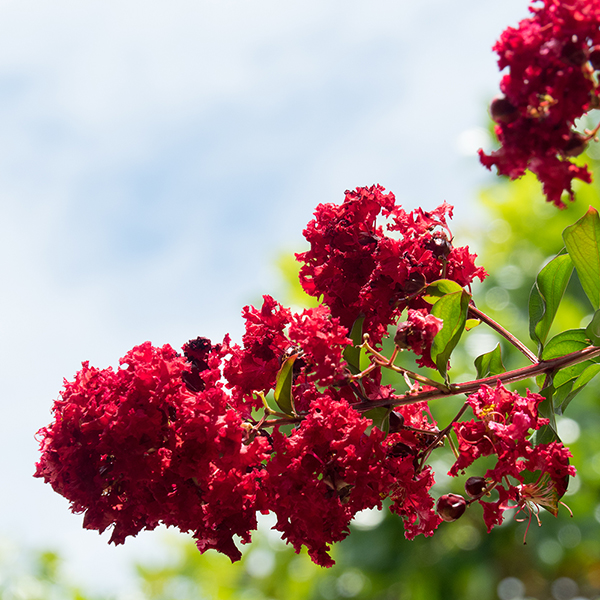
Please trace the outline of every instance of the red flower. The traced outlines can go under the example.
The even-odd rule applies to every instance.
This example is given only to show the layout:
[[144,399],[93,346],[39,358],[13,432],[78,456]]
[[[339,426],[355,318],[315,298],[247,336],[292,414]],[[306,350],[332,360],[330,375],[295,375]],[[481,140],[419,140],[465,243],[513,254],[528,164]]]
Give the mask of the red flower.
[[517,476],[519,471],[512,458],[525,456],[530,445],[526,438],[529,431],[538,429],[548,421],[538,416],[537,405],[544,399],[541,395],[528,392],[525,398],[506,390],[499,381],[495,389],[484,385],[477,393],[469,395],[468,402],[478,420],[454,423],[453,427],[457,435],[460,455],[449,473],[454,477],[480,457],[495,454],[499,457],[497,468],[504,471],[503,475]]
[[271,297],[265,294],[261,311],[251,306],[243,308],[246,321],[246,332],[243,337],[244,348],[227,344],[227,351],[231,357],[224,367],[224,374],[232,393],[234,405],[246,415],[250,406],[260,408],[263,402],[256,392],[264,394],[275,388],[278,373],[285,359],[295,356],[294,379],[296,394],[303,394],[316,384],[322,387],[338,382],[344,378],[345,364],[342,355],[344,347],[352,342],[346,336],[348,331],[339,325],[339,320],[331,317],[329,310],[324,306],[308,309],[298,314],[292,314],[290,310],[284,308]]
[[233,535],[239,535],[244,543],[250,541],[250,530],[256,527],[256,510],[261,508],[259,481],[263,473],[262,461],[266,458],[267,440],[261,437],[250,440],[238,414],[227,408],[227,398],[217,382],[219,358],[211,355],[202,374],[206,389],[195,394],[188,390],[182,376],[189,371],[189,364],[168,345],[157,349],[146,343],[129,352],[121,361],[121,369],[97,370],[85,363],[73,382],[65,382],[65,388],[54,406],[54,423],[40,431],[42,455],[35,473],[70,501],[73,512],[85,512],[84,527],[102,532],[110,526],[114,527],[110,541],[116,544],[144,529],[154,529],[160,522],[192,533],[201,551],[213,547],[235,560],[241,556],[233,542]]
[[[358,316],[365,315],[363,331],[369,333],[375,344],[379,343],[387,331],[387,327],[396,321],[404,308],[420,309],[429,306],[420,298],[427,284],[443,277],[449,277],[463,286],[469,285],[475,277],[485,278],[485,270],[474,265],[475,256],[470,254],[467,248],[453,248],[445,217],[451,214],[451,207],[445,203],[429,213],[419,209],[408,214],[396,204],[392,193],[385,194],[381,185],[346,192],[344,203],[340,205],[322,204],[317,207],[314,220],[309,223],[303,234],[311,245],[310,250],[297,255],[297,259],[304,263],[300,272],[300,280],[305,291],[312,296],[323,296],[323,301],[344,327],[350,329]],[[387,235],[378,219],[389,219],[385,229],[395,235]]]
[[[455,476],[473,463],[478,457],[497,455],[496,465],[485,473],[486,490],[498,490],[499,500],[491,502],[478,499],[484,509],[484,520],[489,530],[502,523],[504,510],[517,507],[528,512],[530,518],[538,513],[540,505],[556,515],[560,499],[566,490],[569,476],[575,476],[575,469],[569,463],[570,452],[561,443],[541,444],[534,447],[527,437],[549,421],[538,416],[538,404],[544,400],[542,396],[528,392],[525,398],[506,390],[499,381],[495,389],[484,386],[475,394],[469,396],[468,401],[478,419],[468,422],[454,423],[454,429],[458,439],[459,457],[448,474]],[[530,480],[526,481],[527,473]]]
[[442,520],[435,510],[435,501],[428,492],[435,482],[432,469],[428,466],[418,473],[414,470],[414,461],[405,459],[396,463],[394,472],[398,482],[391,496],[392,503],[390,507],[390,511],[403,517],[404,521],[405,537],[410,540],[420,533],[427,537],[432,535]]
[[344,539],[349,532],[348,526],[355,513],[363,509],[381,505],[381,499],[394,482],[382,464],[386,457],[385,451],[381,445],[382,432],[374,429],[370,436],[364,434],[370,422],[343,401],[336,401],[323,395],[312,402],[309,413],[297,429],[287,436],[278,431],[273,432],[273,447],[275,454],[267,466],[268,477],[266,489],[269,496],[270,508],[277,516],[276,529],[283,532],[283,536],[298,551],[305,544],[313,561],[323,566],[334,564],[328,553],[331,543]]
[[234,396],[238,409],[245,405],[247,413],[252,407],[260,408],[263,402],[253,392],[266,393],[275,386],[276,377],[290,343],[285,333],[291,319],[291,312],[283,307],[270,296],[265,295],[262,307],[258,310],[252,306],[245,306],[242,313],[246,323],[246,331],[243,337],[243,349],[236,345],[230,345],[227,349],[231,357],[224,367],[223,372],[230,386],[234,388]]
[[431,359],[431,346],[436,335],[441,329],[443,325],[442,320],[428,313],[425,309],[417,310],[413,310],[409,309],[407,320],[399,324],[394,340],[396,345],[401,349],[409,349],[417,355],[423,357],[416,362],[421,366],[435,368],[435,365]]
[[492,117],[497,123],[495,130],[501,145],[500,149],[488,155],[479,150],[481,162],[490,169],[495,164],[499,174],[507,175],[512,179],[518,178],[528,169],[535,173],[542,184],[547,199],[564,208],[561,196],[565,190],[573,200],[572,180],[576,178],[589,183],[592,177],[586,167],[578,167],[568,160],[584,151],[588,139],[573,131],[574,121],[598,105],[598,91],[593,74],[597,65],[594,56],[595,46],[600,43],[598,23],[600,19],[600,0],[574,0],[568,3],[561,0],[542,0],[542,6],[529,8],[533,16],[520,22],[518,28],[508,27],[494,47],[499,56],[499,69],[509,68],[500,85],[504,96],[493,101],[490,110]]
[[[331,566],[333,561],[328,554],[331,543],[344,539],[349,532],[348,525],[357,512],[366,508],[381,507],[381,500],[389,495],[393,502],[391,510],[405,517],[406,536],[410,538],[421,532],[429,536],[440,521],[433,511],[433,499],[427,494],[434,480],[428,468],[418,475],[415,469],[414,433],[407,430],[407,437],[397,432],[386,437],[381,430],[374,428],[367,434],[370,421],[355,410],[345,400],[335,400],[324,394],[312,401],[308,415],[288,437],[276,430],[272,435],[274,455],[266,467],[268,475],[265,486],[269,499],[269,507],[277,516],[276,529],[283,532],[283,536],[299,552],[302,545],[306,546],[313,561],[323,566]],[[412,412],[408,411],[407,418],[412,420]],[[415,415],[415,419],[421,423],[423,419]]]

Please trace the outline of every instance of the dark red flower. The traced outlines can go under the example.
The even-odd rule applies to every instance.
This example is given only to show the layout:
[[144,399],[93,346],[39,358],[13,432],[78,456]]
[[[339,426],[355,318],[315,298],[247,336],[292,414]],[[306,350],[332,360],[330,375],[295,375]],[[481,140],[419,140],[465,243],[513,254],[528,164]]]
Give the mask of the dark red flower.
[[495,164],[499,174],[507,175],[512,179],[519,177],[528,169],[537,175],[543,186],[544,194],[559,207],[565,207],[561,197],[565,190],[573,200],[572,180],[577,179],[590,183],[591,175],[587,168],[574,165],[569,159],[582,152],[589,138],[584,138],[573,130],[575,120],[598,106],[598,88],[594,76],[595,64],[589,62],[600,39],[598,24],[600,17],[600,0],[574,0],[568,3],[561,0],[541,0],[541,6],[529,6],[532,17],[522,20],[517,28],[507,27],[494,47],[499,56],[499,69],[509,68],[500,85],[503,96],[494,100],[490,108],[491,117],[497,122],[495,130],[501,145],[500,149],[489,154],[479,151],[481,162],[490,169]]
[[409,349],[417,355],[423,357],[416,362],[421,366],[435,368],[435,365],[431,359],[431,346],[436,335],[441,329],[443,325],[442,320],[428,313],[425,309],[415,310],[408,309],[407,321],[399,323],[394,340],[395,344],[401,349]]
[[113,526],[111,542],[118,544],[143,529],[154,529],[160,522],[192,533],[202,551],[213,547],[236,561],[240,556],[232,537],[239,535],[244,543],[250,541],[250,531],[256,527],[256,510],[260,508],[260,479],[263,474],[262,462],[267,456],[268,442],[262,437],[250,439],[239,415],[227,407],[228,400],[219,384],[218,356],[207,357],[206,368],[202,373],[206,389],[197,393],[190,392],[181,376],[189,371],[189,364],[169,346],[155,348],[146,342],[129,352],[121,361],[121,368],[98,370],[85,363],[73,382],[65,382],[65,388],[54,406],[54,422],[39,432],[42,455],[35,473],[71,502],[72,512],[84,512],[84,527],[101,531]]
[[322,387],[344,380],[345,372],[345,362],[342,355],[345,346],[351,343],[347,337],[347,329],[339,325],[339,319],[332,317],[327,307],[323,306],[307,309],[300,313],[294,314],[266,295],[260,310],[253,307],[245,307],[243,314],[246,320],[246,331],[243,337],[243,347],[227,344],[226,352],[231,356],[224,366],[224,374],[232,393],[232,399],[238,409],[247,414],[250,407],[261,408],[262,402],[259,394],[266,394],[275,388],[278,374],[284,361],[294,356],[294,389],[297,394],[303,394],[316,384]]
[[291,312],[283,307],[270,296],[264,295],[263,304],[260,310],[252,306],[245,306],[242,314],[246,322],[246,329],[243,339],[243,349],[236,345],[228,345],[227,350],[231,357],[224,367],[224,375],[233,391],[234,398],[238,409],[244,407],[247,413],[252,407],[261,409],[262,401],[254,392],[266,393],[275,386],[276,377],[290,344],[285,332],[291,320]]
[[349,331],[357,318],[364,315],[363,331],[369,334],[374,343],[378,344],[387,332],[387,327],[397,321],[404,308],[425,309],[429,306],[421,298],[427,284],[444,277],[452,279],[462,286],[468,286],[476,276],[483,280],[486,274],[483,269],[474,265],[475,256],[470,254],[467,248],[453,248],[445,217],[451,216],[452,207],[445,204],[428,213],[420,209],[408,213],[396,204],[393,194],[385,192],[380,185],[347,192],[343,205],[322,204],[317,207],[314,218],[303,232],[311,246],[309,251],[296,255],[303,264],[299,275],[304,291],[313,296],[323,296],[323,302]]
[[302,545],[306,546],[313,561],[323,566],[331,566],[333,561],[328,554],[330,544],[345,538],[349,532],[348,526],[355,513],[365,508],[379,506],[394,481],[386,469],[386,452],[381,444],[384,433],[374,428],[369,436],[365,433],[370,422],[353,409],[344,401],[336,401],[322,395],[311,403],[310,411],[299,427],[287,437],[277,430],[272,434],[275,454],[267,466],[268,477],[266,486],[271,510],[278,516],[275,528],[283,533],[283,537],[299,552]]
[[569,477],[575,475],[575,469],[569,463],[570,452],[561,443],[541,444],[534,447],[529,439],[531,434],[549,421],[538,416],[538,406],[543,400],[542,396],[528,392],[526,398],[507,390],[499,382],[495,388],[483,387],[468,399],[477,420],[455,423],[454,427],[458,440],[459,456],[448,474],[455,476],[473,463],[477,458],[494,455],[498,458],[495,466],[487,470],[485,478],[470,478],[467,483],[477,479],[477,489],[497,490],[500,499],[491,502],[478,498],[484,509],[484,520],[490,531],[494,525],[502,524],[503,512],[509,508],[517,508],[536,516],[541,505],[556,515],[560,498],[565,492]]
[[[334,563],[328,553],[331,543],[344,539],[349,532],[349,523],[357,512],[366,508],[381,507],[382,499],[390,495],[393,503],[390,509],[404,517],[407,537],[411,538],[420,532],[429,536],[440,521],[433,510],[433,501],[428,492],[434,480],[429,469],[417,474],[415,470],[415,438],[413,432],[391,434],[386,438],[382,431],[375,427],[367,434],[370,421],[355,410],[344,400],[336,400],[324,394],[311,401],[308,415],[288,437],[276,429],[273,434],[273,457],[266,466],[268,477],[264,485],[269,498],[269,507],[277,516],[276,528],[297,551],[305,544],[313,561],[323,566],[330,566]],[[406,414],[410,421],[412,414],[421,422],[416,410]]]

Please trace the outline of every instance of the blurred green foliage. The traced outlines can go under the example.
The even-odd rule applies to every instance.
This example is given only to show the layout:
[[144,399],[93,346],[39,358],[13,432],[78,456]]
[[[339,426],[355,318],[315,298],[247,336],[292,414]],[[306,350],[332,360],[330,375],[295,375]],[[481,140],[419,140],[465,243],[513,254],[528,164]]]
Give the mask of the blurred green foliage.
[[63,560],[53,551],[25,550],[5,541],[0,541],[0,599],[5,600],[93,600],[90,596],[83,593],[76,584],[71,581],[64,571]]
[[[598,399],[599,382],[595,381],[568,406],[567,415],[559,419],[559,434],[571,448],[578,473],[564,499],[573,512],[573,519],[563,507],[556,518],[541,510],[542,528],[533,521],[523,544],[527,523],[507,512],[505,524],[487,534],[478,504],[473,506],[456,523],[443,523],[432,538],[405,541],[401,519],[386,512],[370,511],[359,515],[348,538],[333,548],[336,565],[328,570],[313,565],[304,552],[297,555],[270,528],[274,521],[271,515],[263,516],[253,544],[245,546],[242,561],[232,565],[226,557],[212,552],[200,555],[191,541],[182,536],[167,538],[175,550],[170,565],[139,565],[139,598],[150,600],[219,599],[230,600],[331,600],[348,598],[392,600],[483,600],[600,598],[600,405]],[[489,277],[473,289],[476,305],[516,335],[535,352],[537,346],[528,338],[528,297],[538,271],[563,247],[562,230],[577,220],[592,205],[600,209],[599,187],[579,185],[576,201],[561,212],[544,201],[536,178],[528,176],[512,183],[499,179],[480,195],[487,212],[486,220],[470,231],[470,240],[457,235],[455,245],[470,243],[481,249],[479,261],[489,271]],[[60,560],[53,553],[31,555],[22,573],[9,569],[6,554],[2,555],[1,599],[87,599],[61,577]],[[526,365],[525,357],[483,324],[466,333],[452,357],[451,380],[457,382],[475,378],[474,358],[501,343],[503,361],[508,369]],[[587,325],[593,311],[574,275],[568,287],[550,334]],[[304,294],[297,281],[298,264],[287,254],[279,263],[286,291],[280,301],[299,307],[316,303]],[[438,496],[449,491],[461,493],[465,477],[451,480],[446,473],[454,459],[448,448],[441,448],[431,456],[437,482],[434,491]],[[432,401],[431,412],[441,425],[445,425],[462,405],[464,397]],[[599,163],[594,155],[586,157],[594,167],[596,181],[600,181]],[[475,465],[468,475],[483,475],[488,464]],[[517,389],[538,391],[534,381],[518,384]],[[402,389],[403,382],[391,372],[384,377]],[[407,368],[415,361],[402,355]]]

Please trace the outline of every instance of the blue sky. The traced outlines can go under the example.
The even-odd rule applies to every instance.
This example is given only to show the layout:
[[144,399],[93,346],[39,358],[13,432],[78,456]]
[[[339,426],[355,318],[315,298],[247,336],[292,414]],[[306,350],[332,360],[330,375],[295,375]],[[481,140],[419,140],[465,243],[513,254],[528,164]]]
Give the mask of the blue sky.
[[31,546],[54,546],[66,555],[70,571],[104,589],[117,590],[127,578],[124,561],[150,554],[161,557],[160,534],[146,534],[118,549],[106,546],[107,537],[81,529],[81,516],[70,515],[65,501],[32,476],[37,455],[34,431],[49,422],[51,405],[65,377],[71,378],[84,359],[101,368],[113,364],[134,345],[147,340],[176,347],[199,334],[220,340],[224,333],[241,336],[240,307],[279,289],[275,262],[281,251],[302,250],[301,231],[319,202],[340,202],[346,189],[378,183],[393,191],[407,208],[436,206],[445,200],[457,206],[455,221],[472,226],[476,188],[495,177],[479,166],[473,154],[487,121],[485,105],[496,92],[499,77],[491,47],[503,28],[527,16],[525,0],[387,1],[176,0],[172,1],[100,0],[0,0],[0,233],[2,297],[0,349],[3,417],[0,434],[4,484],[0,502],[0,537]]

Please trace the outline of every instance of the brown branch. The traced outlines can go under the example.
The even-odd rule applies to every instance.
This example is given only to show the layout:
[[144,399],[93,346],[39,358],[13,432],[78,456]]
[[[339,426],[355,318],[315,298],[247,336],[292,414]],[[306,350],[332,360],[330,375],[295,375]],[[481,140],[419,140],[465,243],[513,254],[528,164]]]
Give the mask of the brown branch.
[[548,374],[565,367],[574,365],[596,357],[600,357],[600,347],[590,346],[584,349],[563,356],[548,360],[544,360],[532,365],[497,375],[458,384],[451,385],[449,391],[445,392],[438,389],[392,396],[381,400],[371,400],[367,403],[363,402],[353,406],[356,410],[363,411],[379,407],[400,406],[463,394],[470,394],[478,391],[482,385],[494,385],[499,381],[504,384],[525,380],[540,374]]

